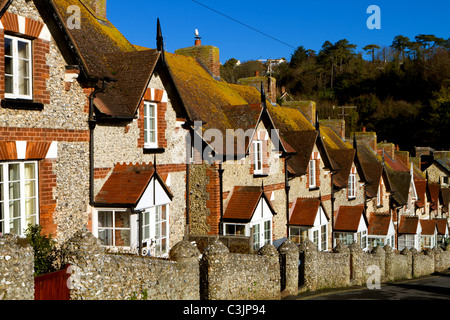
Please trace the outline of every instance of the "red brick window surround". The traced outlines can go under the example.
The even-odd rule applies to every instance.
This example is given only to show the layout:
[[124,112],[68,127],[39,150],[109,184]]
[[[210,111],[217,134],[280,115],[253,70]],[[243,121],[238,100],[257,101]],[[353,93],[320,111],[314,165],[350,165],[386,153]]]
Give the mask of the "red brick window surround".
[[140,105],[139,110],[138,127],[139,125],[140,133],[138,140],[138,147],[150,152],[163,152],[167,145],[166,131],[167,127],[166,119],[165,119],[167,108],[167,95],[166,91],[158,89],[148,88],[144,94],[144,98]]
[[44,105],[50,103],[50,94],[46,83],[49,76],[49,67],[46,61],[46,56],[50,51],[50,34],[47,27],[42,23],[31,19],[7,12],[1,17],[0,34],[0,96],[2,107],[10,108],[29,109],[42,109]]

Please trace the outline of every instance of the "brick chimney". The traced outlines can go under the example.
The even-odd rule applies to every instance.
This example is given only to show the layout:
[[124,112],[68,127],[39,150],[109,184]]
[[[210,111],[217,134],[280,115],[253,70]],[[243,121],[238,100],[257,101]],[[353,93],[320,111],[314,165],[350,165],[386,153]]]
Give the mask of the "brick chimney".
[[377,137],[376,132],[366,132],[366,128],[364,126],[362,132],[355,132],[354,131],[353,136],[356,141],[362,141],[366,142],[369,147],[375,152],[377,152],[378,146],[377,141]]
[[209,45],[202,45],[201,41],[201,37],[198,36],[198,32],[196,29],[195,35],[195,39],[194,46],[179,49],[175,50],[175,54],[191,57],[195,58],[215,79],[220,80],[220,65],[221,67],[219,51],[217,47]]
[[107,20],[107,16],[106,11],[107,13],[107,7],[106,0],[81,0],[83,4],[84,4],[90,8],[92,13],[99,19],[102,20]]

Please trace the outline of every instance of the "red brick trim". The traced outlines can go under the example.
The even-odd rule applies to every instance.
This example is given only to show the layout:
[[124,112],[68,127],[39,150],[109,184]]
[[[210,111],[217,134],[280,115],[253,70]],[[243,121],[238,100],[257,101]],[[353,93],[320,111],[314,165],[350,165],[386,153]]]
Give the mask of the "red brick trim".
[[113,168],[94,168],[94,179],[104,179]]
[[3,127],[0,127],[0,141],[18,141],[41,142],[63,141],[68,142],[89,142],[89,130],[76,130],[58,129],[36,128]]
[[43,228],[43,233],[56,235],[57,227],[54,221],[53,216],[55,212],[56,206],[56,200],[53,195],[53,191],[57,184],[56,179],[56,174],[53,170],[53,167],[56,161],[56,160],[46,159],[39,162],[39,219],[39,223]]
[[211,235],[219,235],[220,211],[220,179],[216,164],[206,170],[206,175],[208,179],[208,183],[206,186],[206,192],[209,196],[209,198],[206,202],[206,206],[209,210],[209,214],[206,219],[207,223],[210,227],[208,234]]
[[138,125],[140,132],[138,139],[138,148],[143,148],[145,139],[144,136],[144,101],[156,103],[157,107],[157,124],[158,146],[160,148],[166,148],[168,144],[166,136],[167,123],[165,118],[167,110],[167,102],[163,101],[165,90],[147,88],[144,94],[144,98],[141,102],[139,106],[139,112]]

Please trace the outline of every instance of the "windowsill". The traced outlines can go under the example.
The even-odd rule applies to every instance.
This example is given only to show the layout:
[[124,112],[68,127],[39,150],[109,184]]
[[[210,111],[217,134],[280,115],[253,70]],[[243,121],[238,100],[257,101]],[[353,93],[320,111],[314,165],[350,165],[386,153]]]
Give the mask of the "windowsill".
[[356,197],[348,197],[348,201],[351,201],[356,200]]
[[255,178],[262,177],[266,177],[270,175],[267,173],[254,173],[253,176]]
[[309,191],[315,191],[321,189],[317,186],[309,186]]
[[44,105],[43,103],[33,102],[33,100],[22,99],[18,99],[4,98],[1,102],[1,107],[4,108],[12,109],[27,110],[36,110],[40,111],[44,109]]
[[158,154],[163,153],[165,152],[165,148],[157,147],[152,148],[150,147],[145,147],[144,145],[143,152],[145,154]]

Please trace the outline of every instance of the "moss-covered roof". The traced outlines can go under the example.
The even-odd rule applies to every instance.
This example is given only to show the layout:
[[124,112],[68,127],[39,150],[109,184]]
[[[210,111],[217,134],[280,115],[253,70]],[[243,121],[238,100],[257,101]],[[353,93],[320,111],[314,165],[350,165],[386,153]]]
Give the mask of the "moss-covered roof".
[[[89,8],[82,2],[78,0],[52,0],[60,19],[64,25],[84,63],[87,73],[93,77],[110,77],[119,81],[109,86],[105,93],[98,94],[95,103],[96,107],[105,115],[114,116],[130,117],[134,116],[152,73],[159,58],[159,52],[153,49],[142,50],[131,44],[110,21],[97,19]],[[68,25],[73,12],[68,12],[67,8],[72,5],[76,5],[80,10],[80,29],[74,28]]]

